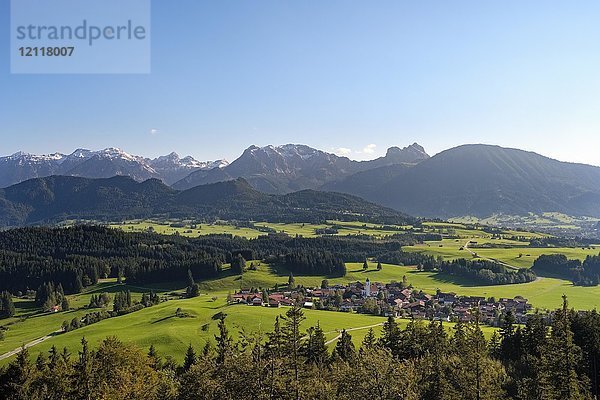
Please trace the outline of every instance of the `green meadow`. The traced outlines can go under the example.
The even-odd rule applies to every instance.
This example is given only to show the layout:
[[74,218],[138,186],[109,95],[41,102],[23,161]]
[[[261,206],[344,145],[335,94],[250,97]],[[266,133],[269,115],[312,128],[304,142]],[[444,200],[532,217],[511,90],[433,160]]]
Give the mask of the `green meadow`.
[[[222,312],[226,314],[229,328],[237,338],[242,330],[248,333],[269,332],[276,316],[285,313],[285,308],[269,308],[226,304],[227,294],[242,288],[270,288],[287,285],[289,271],[254,260],[257,271],[248,270],[241,276],[232,274],[226,264],[221,278],[200,282],[202,296],[191,299],[179,299],[186,283],[178,282],[140,286],[117,283],[115,279],[103,280],[79,294],[68,296],[72,311],[47,314],[40,313],[32,300],[16,299],[17,316],[0,322],[6,328],[4,341],[0,341],[0,355],[59,330],[63,321],[78,318],[97,309],[87,310],[91,296],[105,292],[110,294],[129,289],[134,301],[141,298],[142,293],[153,290],[168,300],[158,305],[130,314],[105,320],[65,334],[55,334],[33,348],[30,352],[46,351],[53,345],[69,348],[72,353],[76,352],[83,335],[94,345],[107,336],[114,335],[143,347],[153,345],[164,354],[174,354],[180,362],[187,347],[191,343],[198,349],[213,338],[216,331],[216,315]],[[381,270],[377,270],[375,260],[370,260],[366,272],[361,263],[348,263],[346,277],[295,276],[296,284],[308,287],[320,286],[323,279],[328,279],[330,284],[370,280],[374,282],[388,283],[406,278],[414,288],[432,294],[438,290],[465,295],[473,295],[499,298],[521,296],[528,298],[535,308],[550,309],[560,306],[563,293],[567,295],[571,306],[577,309],[600,308],[600,287],[575,287],[568,281],[551,277],[541,277],[532,283],[494,286],[477,286],[467,280],[431,272],[422,272],[413,267],[383,264]],[[513,236],[532,238],[546,235],[532,232],[506,231],[495,237],[472,225],[456,223],[425,223],[422,231],[442,234],[443,240],[407,247],[403,250],[426,253],[446,259],[473,258],[469,250],[482,258],[498,260],[519,268],[529,268],[541,254],[564,254],[570,258],[584,259],[588,255],[599,254],[600,247],[583,248],[529,248],[527,242],[512,240]],[[254,229],[237,227],[224,222],[212,224],[195,224],[191,221],[158,221],[136,220],[110,226],[129,232],[154,232],[167,235],[181,235],[191,237],[219,233],[255,238],[266,233]],[[335,339],[341,329],[350,329],[354,341],[358,345],[372,325],[377,333],[385,319],[381,317],[347,313],[312,310],[306,310],[304,328],[320,323],[329,341]],[[356,222],[327,221],[327,224],[284,224],[256,222],[254,226],[268,228],[294,236],[315,237],[316,230],[333,226],[338,227],[338,235],[368,234],[378,237],[395,234],[410,227],[383,228],[379,225]],[[478,242],[467,250],[463,246],[472,240]],[[176,309],[180,309],[186,317],[177,316]],[[485,328],[486,334],[491,336],[492,328]],[[491,244],[495,247],[476,248]],[[9,361],[2,360],[0,366]]]
[[[238,338],[244,333],[261,335],[271,330],[276,317],[286,313],[287,307],[273,308],[226,304],[227,292],[212,292],[193,299],[172,300],[129,314],[105,320],[67,333],[56,335],[30,349],[31,354],[48,351],[53,345],[59,348],[66,347],[73,353],[79,349],[81,338],[85,337],[93,347],[107,336],[117,336],[123,340],[146,348],[153,344],[161,354],[173,354],[180,363],[188,346],[191,343],[198,351],[208,341],[214,344],[214,336],[217,332],[218,313],[226,313],[228,327],[234,337]],[[385,321],[384,317],[358,314],[305,309],[306,319],[302,325],[304,329],[319,324],[324,331],[331,349],[342,328],[349,330],[357,347],[372,326],[378,336],[381,329],[379,325]],[[6,332],[6,340],[0,343],[0,354],[13,350],[21,345],[43,336],[58,329],[63,320],[82,316],[87,310],[80,310],[41,316],[26,320]],[[489,337],[494,329],[484,326],[485,335]],[[405,326],[409,320],[399,320],[400,326]],[[176,313],[179,308],[185,317],[181,317]],[[6,364],[10,359],[0,361],[0,365]],[[446,324],[447,329],[451,330],[453,324]]]
[[[519,268],[530,268],[538,257],[544,254],[563,254],[571,259],[578,259],[583,261],[588,255],[598,255],[600,252],[600,247],[593,246],[590,248],[540,248],[520,247],[500,248],[470,248],[469,250],[475,253],[481,258],[494,259]],[[463,248],[466,242],[462,241],[459,242],[446,240],[439,242],[428,242],[422,245],[408,246],[403,247],[403,250],[424,253],[442,257],[446,260],[465,258],[469,259],[474,258],[469,251]]]

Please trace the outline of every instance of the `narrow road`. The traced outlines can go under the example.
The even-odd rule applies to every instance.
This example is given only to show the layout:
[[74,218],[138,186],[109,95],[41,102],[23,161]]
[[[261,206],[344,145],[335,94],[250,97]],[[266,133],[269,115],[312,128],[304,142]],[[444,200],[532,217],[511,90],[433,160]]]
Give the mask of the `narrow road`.
[[[346,331],[347,332],[359,330],[368,329],[373,328],[379,326],[381,326],[385,323],[378,323],[380,324],[375,324],[373,325],[360,327],[345,329]],[[326,342],[325,344],[328,345],[338,340],[341,336],[341,331],[338,330],[338,332],[340,332],[336,337]]]
[[[29,348],[39,344],[62,332],[62,328],[58,330],[53,332],[45,336],[25,344],[25,348]],[[18,348],[4,354],[0,355],[0,361],[13,356],[15,355],[21,351],[21,347]]]

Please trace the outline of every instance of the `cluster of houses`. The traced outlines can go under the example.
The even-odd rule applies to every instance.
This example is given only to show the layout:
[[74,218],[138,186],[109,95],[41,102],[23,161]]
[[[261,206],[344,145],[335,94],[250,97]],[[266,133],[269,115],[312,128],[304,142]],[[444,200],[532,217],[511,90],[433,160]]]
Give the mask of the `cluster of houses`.
[[433,295],[414,290],[404,282],[395,282],[387,284],[372,282],[367,279],[365,283],[357,282],[346,285],[335,285],[312,289],[301,287],[294,289],[267,293],[266,291],[260,292],[256,289],[244,289],[230,296],[229,302],[258,306],[278,307],[300,304],[304,307],[335,311],[366,313],[388,316],[434,320],[470,322],[479,314],[479,319],[482,323],[492,326],[500,325],[506,312],[512,311],[517,323],[525,323],[528,311],[532,308],[527,299],[518,296],[514,298],[489,298],[474,296],[459,296],[454,293],[446,293],[439,291]]

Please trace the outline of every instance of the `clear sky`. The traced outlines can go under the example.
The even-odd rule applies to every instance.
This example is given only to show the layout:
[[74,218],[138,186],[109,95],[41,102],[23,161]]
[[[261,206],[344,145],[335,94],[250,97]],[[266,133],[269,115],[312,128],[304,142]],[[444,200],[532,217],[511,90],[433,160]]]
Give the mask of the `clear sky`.
[[152,72],[148,75],[11,75],[9,56],[9,1],[0,2],[0,155],[22,150],[34,153],[69,152],[79,147],[97,149],[112,146],[120,147],[131,153],[154,156],[174,151],[200,159],[235,158],[249,145],[302,143],[328,151],[337,150],[357,159],[372,158],[385,152],[386,147],[420,142],[431,154],[464,143],[488,143],[531,150],[563,160],[600,164],[600,1],[447,1],[259,0],[203,1],[198,0],[152,1]]

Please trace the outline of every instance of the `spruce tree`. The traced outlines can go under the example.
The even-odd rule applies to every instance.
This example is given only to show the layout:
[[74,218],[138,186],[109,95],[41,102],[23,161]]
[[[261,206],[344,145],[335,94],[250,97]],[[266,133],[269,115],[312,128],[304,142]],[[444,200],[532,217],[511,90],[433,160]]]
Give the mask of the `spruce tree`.
[[61,303],[61,307],[62,311],[69,311],[70,307],[70,305],[68,300],[66,296],[64,296]]
[[285,316],[280,317],[283,321],[283,326],[282,331],[290,366],[293,372],[293,388],[296,399],[300,399],[299,374],[300,370],[301,358],[300,350],[304,336],[300,330],[300,325],[305,319],[304,313],[299,306],[295,305],[286,312]]
[[215,336],[216,344],[216,361],[217,365],[222,365],[226,360],[233,352],[233,340],[228,331],[226,324],[226,318],[225,314],[221,313],[218,324],[219,334]]
[[198,361],[197,356],[191,344],[188,347],[185,355],[183,367],[184,371],[189,371],[192,366],[197,364]]
[[395,356],[399,356],[400,350],[401,331],[396,322],[394,317],[390,316],[384,324],[383,323],[382,335],[379,340],[379,344],[386,348]]
[[575,400],[584,399],[585,395],[582,393],[583,381],[578,375],[576,369],[581,359],[581,349],[573,343],[573,332],[571,331],[569,310],[566,296],[563,295],[563,304],[561,309],[556,311],[554,315],[551,327],[551,333],[544,351],[542,355],[542,361],[541,382],[543,397],[548,399]]
[[15,307],[12,299],[12,295],[7,291],[3,291],[0,295],[0,318],[9,318],[15,315]]
[[369,349],[373,348],[376,344],[377,340],[374,333],[373,328],[370,328],[363,340],[361,344],[361,350],[365,349]]
[[[334,350],[334,356],[339,358],[347,362],[350,362],[354,360],[356,356],[356,351],[352,339],[351,335],[344,329],[342,331],[339,339]],[[372,330],[369,331],[372,333]]]
[[321,365],[326,363],[328,356],[327,347],[325,343],[326,339],[323,331],[320,327],[320,323],[317,323],[316,327],[310,327],[307,331],[307,338],[303,344],[302,351],[307,363]]
[[161,368],[161,358],[154,346],[153,343],[149,348],[148,354],[147,355],[151,365],[153,369],[158,370]]

